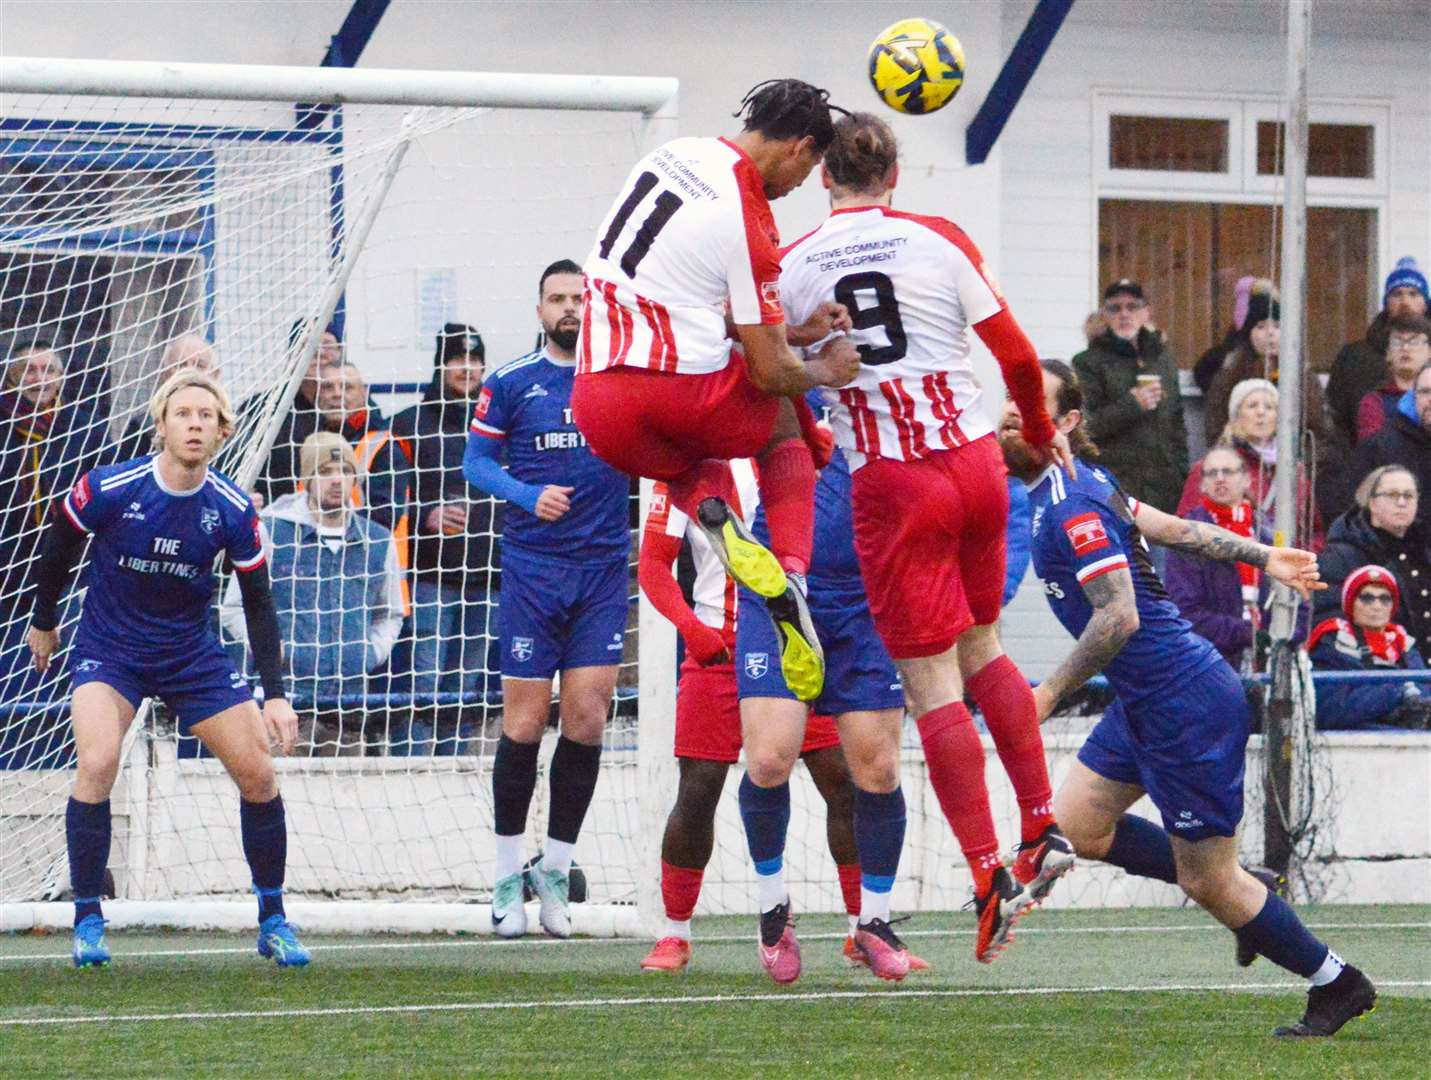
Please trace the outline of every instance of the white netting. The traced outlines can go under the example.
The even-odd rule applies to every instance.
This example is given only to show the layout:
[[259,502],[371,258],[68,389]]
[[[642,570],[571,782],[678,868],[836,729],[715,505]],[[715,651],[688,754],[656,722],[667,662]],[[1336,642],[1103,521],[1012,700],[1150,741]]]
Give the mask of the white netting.
[[[0,620],[0,899],[41,899],[65,888],[63,810],[74,767],[64,660],[43,679],[28,670],[26,585],[50,500],[89,468],[149,451],[145,407],[167,366],[187,356],[217,368],[235,403],[239,426],[217,465],[266,499],[270,535],[308,431],[335,427],[357,442],[365,397],[356,379],[379,386],[370,415],[390,417],[420,400],[432,374],[435,332],[451,319],[477,326],[493,366],[531,351],[538,327],[534,314],[538,272],[555,258],[579,259],[646,132],[641,116],[629,113],[350,106],[314,110],[252,103],[8,96],[0,125],[0,316],[7,379],[0,422]],[[272,551],[275,579],[286,573],[290,659],[359,636],[357,654],[315,661],[292,688],[309,737],[306,754],[279,766],[290,822],[290,890],[312,896],[477,898],[491,888],[491,756],[500,726],[501,692],[487,649],[495,630],[494,521],[490,503],[473,503],[467,525],[446,529],[445,541],[474,549],[425,597],[400,525],[419,530],[407,454],[430,465],[441,458],[435,434],[421,430],[401,448],[358,448],[372,469],[363,511],[399,537],[365,531],[362,548],[402,550],[397,604],[304,562],[295,546]],[[232,783],[161,708],[140,712],[114,793],[115,839],[110,863],[120,897],[158,899],[240,895],[247,889]],[[632,900],[639,839],[634,773],[636,671],[633,616],[601,785],[579,853],[595,900]],[[303,346],[346,284],[337,315],[346,367],[314,362]],[[414,625],[413,603],[436,596],[467,622]],[[540,786],[530,819],[534,847],[544,832],[546,795]],[[372,200],[381,201],[365,244],[354,243]],[[79,615],[78,591],[65,603],[64,635]],[[456,634],[457,647],[441,655],[431,646]]]

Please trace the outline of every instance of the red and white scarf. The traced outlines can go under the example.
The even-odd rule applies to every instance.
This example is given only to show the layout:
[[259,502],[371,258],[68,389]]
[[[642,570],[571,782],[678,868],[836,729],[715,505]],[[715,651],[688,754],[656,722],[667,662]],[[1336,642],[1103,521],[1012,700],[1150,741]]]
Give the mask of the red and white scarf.
[[[1245,499],[1232,506],[1222,505],[1204,496],[1201,504],[1211,517],[1214,524],[1242,537],[1251,538],[1254,532],[1254,513],[1251,503]],[[1260,569],[1250,564],[1239,562],[1236,564],[1240,577],[1245,611],[1255,614],[1260,604]]]

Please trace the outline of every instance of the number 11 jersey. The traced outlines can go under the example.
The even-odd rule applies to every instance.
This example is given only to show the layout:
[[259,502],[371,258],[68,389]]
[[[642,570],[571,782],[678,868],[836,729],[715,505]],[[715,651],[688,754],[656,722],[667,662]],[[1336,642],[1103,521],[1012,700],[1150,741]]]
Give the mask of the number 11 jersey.
[[596,245],[583,266],[586,281],[577,369],[579,375],[625,366],[683,375],[711,374],[727,368],[732,345],[725,323],[727,306],[736,325],[783,323],[777,231],[758,169],[750,157],[727,139],[690,137],[675,140],[654,150],[635,165],[597,233]]
[[858,377],[845,388],[824,388],[837,444],[848,451],[853,469],[873,458],[915,460],[971,442],[994,431],[979,405],[981,392],[969,359],[968,330],[1006,307],[972,240],[948,220],[875,206],[835,210],[820,227],[791,246],[781,257],[781,294],[792,324],[805,322],[821,302],[834,301],[849,309],[862,362]]

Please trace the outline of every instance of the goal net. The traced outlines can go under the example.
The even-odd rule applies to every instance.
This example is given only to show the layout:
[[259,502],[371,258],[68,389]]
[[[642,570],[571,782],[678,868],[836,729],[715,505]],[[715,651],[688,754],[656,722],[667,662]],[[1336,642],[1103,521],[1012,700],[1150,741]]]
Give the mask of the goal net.
[[[7,926],[68,921],[64,810],[75,769],[66,654],[42,678],[28,666],[29,579],[50,504],[89,468],[149,453],[148,398],[173,367],[195,363],[218,372],[234,403],[238,425],[217,466],[264,501],[263,517],[304,739],[278,767],[290,827],[288,885],[300,922],[314,929],[487,929],[493,858],[491,770],[502,714],[496,628],[500,511],[467,493],[441,431],[450,407],[462,433],[471,404],[434,374],[435,336],[450,322],[480,332],[489,371],[534,349],[538,274],[557,258],[580,261],[632,162],[653,143],[674,135],[673,80],[324,71],[329,92],[265,101],[299,69],[186,68],[182,87],[146,65],[104,65],[104,97],[74,87],[74,65],[55,63],[53,91],[33,79],[17,92],[10,60],[0,72],[0,428],[0,894]],[[176,925],[246,926],[253,917],[233,783],[158,703],[146,703],[129,732],[114,793],[113,918]],[[577,932],[638,932],[658,910],[659,842],[673,794],[674,632],[636,596],[634,554],[639,496],[633,492],[631,612],[597,793],[575,854],[587,882]],[[302,439],[315,430],[338,430],[355,447],[366,476],[354,497],[400,561],[396,598],[382,560],[352,563],[277,540],[303,505]],[[957,908],[968,896],[968,875],[928,784],[911,725],[904,760],[911,826],[894,903],[903,910]],[[796,905],[807,912],[843,910],[821,800],[800,768],[786,865]],[[700,912],[749,912],[754,881],[732,789],[722,803]],[[1177,893],[1102,869],[1078,875],[1059,899],[1080,904],[1172,903]],[[987,772],[1002,835],[1012,841],[1018,811],[992,748]],[[529,853],[540,850],[549,807],[543,778],[529,815]],[[1055,780],[1070,764],[1081,735],[1050,730]],[[84,598],[82,575],[62,606],[62,639],[72,633]],[[236,661],[245,663],[241,623],[215,609]],[[438,426],[403,427],[403,412],[421,404]],[[456,520],[428,517],[434,501],[463,507]],[[445,544],[434,569],[413,540]]]

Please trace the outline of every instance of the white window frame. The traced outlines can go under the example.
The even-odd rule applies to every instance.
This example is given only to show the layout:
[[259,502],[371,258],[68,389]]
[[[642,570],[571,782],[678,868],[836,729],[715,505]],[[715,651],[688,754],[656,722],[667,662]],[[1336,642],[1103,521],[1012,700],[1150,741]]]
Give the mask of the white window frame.
[[[1092,89],[1094,165],[1090,215],[1096,237],[1102,199],[1279,205],[1284,177],[1256,175],[1256,121],[1282,119],[1280,99],[1270,95],[1217,96],[1169,93],[1131,94],[1125,89],[1099,89]],[[1373,178],[1367,179],[1308,177],[1308,206],[1371,209],[1376,211],[1376,250],[1370,275],[1368,303],[1375,305],[1390,246],[1391,103],[1389,99],[1310,99],[1309,122],[1372,124],[1373,128]],[[1228,173],[1216,174],[1158,170],[1126,170],[1109,168],[1109,118],[1114,114],[1229,119]],[[1099,281],[1099,254],[1096,242],[1089,250],[1089,281]]]
[[[1241,190],[1245,144],[1241,131],[1242,115],[1241,103],[1237,100],[1206,97],[1108,95],[1095,91],[1093,144],[1095,157],[1095,178],[1100,188],[1165,188],[1171,185],[1185,191],[1220,192]],[[1163,170],[1119,169],[1110,166],[1110,122],[1113,115],[1124,115],[1216,120],[1226,122],[1228,131],[1227,170],[1219,173]]]
[[[1347,124],[1372,127],[1372,177],[1366,178],[1307,177],[1308,197],[1385,196],[1389,194],[1389,147],[1390,105],[1378,103],[1322,102],[1315,100],[1309,102],[1309,123]],[[1257,174],[1257,127],[1259,122],[1285,122],[1285,112],[1276,101],[1246,101],[1243,106],[1243,159],[1248,165],[1243,189],[1249,192],[1279,192],[1284,177]]]

